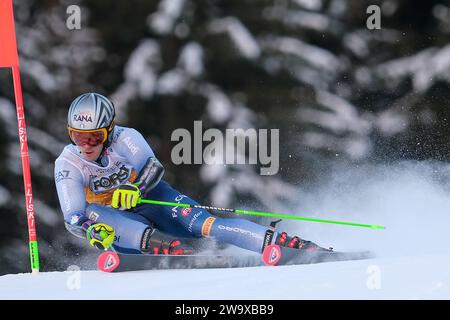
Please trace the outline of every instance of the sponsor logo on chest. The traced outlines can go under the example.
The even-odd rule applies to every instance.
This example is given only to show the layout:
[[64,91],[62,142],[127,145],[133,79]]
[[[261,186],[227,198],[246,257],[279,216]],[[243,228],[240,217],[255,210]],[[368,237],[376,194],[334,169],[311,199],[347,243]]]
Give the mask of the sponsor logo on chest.
[[130,177],[133,170],[131,166],[128,166],[120,162],[114,164],[113,168],[107,170],[99,171],[97,175],[91,177],[89,186],[91,190],[96,193],[103,192],[115,188],[124,183],[128,181]]

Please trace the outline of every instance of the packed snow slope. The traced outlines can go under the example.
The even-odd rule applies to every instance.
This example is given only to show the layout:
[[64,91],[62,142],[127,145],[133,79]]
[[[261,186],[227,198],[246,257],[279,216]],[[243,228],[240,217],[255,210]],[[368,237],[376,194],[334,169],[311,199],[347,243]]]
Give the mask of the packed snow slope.
[[[42,273],[36,276],[28,274],[0,276],[0,299],[240,299],[450,299],[450,167],[442,163],[402,163],[397,165],[360,167],[342,170],[338,168],[318,186],[299,191],[299,202],[288,210],[307,216],[384,225],[387,230],[377,230],[284,220],[278,228],[314,241],[323,246],[332,246],[337,251],[370,250],[376,254],[375,259],[356,261],[325,263],[312,265],[227,269],[159,270],[132,272],[117,274],[107,274],[96,271],[74,271]],[[243,253],[242,249],[234,249],[238,253]]]
[[64,272],[48,272],[34,276],[30,274],[8,275],[0,277],[0,299],[181,299],[185,300],[208,299],[372,299],[450,299],[450,255],[437,255],[432,255],[345,262],[338,262],[298,266],[264,267],[229,269],[160,270],[107,274],[98,271]]

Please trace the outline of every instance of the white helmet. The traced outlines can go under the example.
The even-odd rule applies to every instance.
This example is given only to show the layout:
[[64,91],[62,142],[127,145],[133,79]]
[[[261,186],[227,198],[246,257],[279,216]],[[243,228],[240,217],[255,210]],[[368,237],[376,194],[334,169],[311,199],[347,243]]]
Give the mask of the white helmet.
[[[85,133],[92,133],[99,139],[95,142],[102,143],[106,143],[105,146],[110,145],[110,134],[113,129],[114,125],[115,111],[113,103],[106,97],[97,93],[86,93],[77,97],[71,104],[68,113],[68,132],[72,143],[76,144],[86,137]],[[80,140],[76,141],[78,137]]]

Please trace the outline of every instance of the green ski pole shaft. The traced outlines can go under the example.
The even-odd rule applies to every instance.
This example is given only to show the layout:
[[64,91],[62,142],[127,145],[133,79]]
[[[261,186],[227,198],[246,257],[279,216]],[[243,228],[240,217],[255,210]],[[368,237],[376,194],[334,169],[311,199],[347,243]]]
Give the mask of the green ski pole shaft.
[[239,214],[243,214],[261,216],[295,220],[299,220],[313,222],[325,223],[342,225],[368,228],[376,230],[386,229],[384,226],[370,224],[366,224],[350,222],[330,220],[312,218],[281,214],[266,212],[252,211],[246,210],[215,207],[210,206],[194,205],[181,203],[160,201],[156,200],[143,199],[139,199],[137,203],[143,203],[166,206],[175,206],[189,208],[196,208],[214,211],[219,211],[232,213]]

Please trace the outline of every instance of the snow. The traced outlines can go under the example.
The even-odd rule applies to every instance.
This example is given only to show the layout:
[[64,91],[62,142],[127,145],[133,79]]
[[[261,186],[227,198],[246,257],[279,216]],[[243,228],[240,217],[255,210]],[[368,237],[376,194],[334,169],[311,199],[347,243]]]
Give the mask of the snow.
[[16,135],[17,133],[17,122],[16,109],[14,105],[12,104],[10,100],[4,98],[0,98],[0,117],[5,125],[7,132],[12,136]]
[[[343,28],[342,24],[337,20],[330,17],[325,14],[318,12],[320,11],[313,12],[306,10],[287,9],[287,7],[280,5],[275,5],[270,7],[266,7],[263,11],[263,17],[269,21],[279,21],[287,27],[294,30],[299,29],[309,30],[321,33],[335,33]],[[341,7],[337,6],[333,13],[335,16],[342,14]],[[318,3],[318,7],[323,4]],[[311,8],[311,10],[315,10],[317,8]],[[316,4],[311,3],[314,7]],[[307,7],[302,5],[303,7]]]
[[29,79],[22,84],[26,85],[23,91],[27,91],[27,82],[32,81],[32,85],[49,94],[66,90],[74,87],[91,76],[92,69],[92,63],[102,61],[106,56],[105,50],[101,47],[97,32],[87,26],[88,9],[82,7],[83,16],[82,29],[74,32],[66,27],[66,5],[56,5],[43,10],[35,10],[33,0],[15,4],[16,16],[16,29],[18,41],[22,79]]
[[159,79],[157,85],[157,92],[160,94],[165,94],[167,95],[171,94],[176,95],[180,93],[187,85],[188,81],[184,73],[179,70],[175,69],[176,70],[171,70],[162,74]]
[[390,83],[393,88],[402,80],[406,77],[411,77],[414,90],[419,93],[422,93],[429,89],[434,83],[440,80],[444,80],[450,82],[449,72],[450,68],[450,45],[439,48],[432,47],[423,50],[410,56],[400,58],[385,62],[381,64],[374,69],[375,74],[379,77],[385,77],[392,80]]
[[354,136],[343,138],[338,138],[335,136],[327,133],[319,132],[307,132],[302,135],[301,140],[302,143],[310,148],[332,150],[339,153],[343,153],[347,155],[350,159],[357,160],[362,159],[368,156],[372,150],[372,146],[370,141],[367,137],[361,136],[360,137]]
[[432,12],[433,16],[438,20],[440,24],[440,28],[442,32],[449,33],[450,31],[450,22],[449,24],[450,16],[450,8],[447,6],[441,4],[437,4],[433,7]]
[[[301,123],[313,124],[321,128],[320,132],[305,132],[302,137],[302,142],[306,145],[312,148],[325,148],[345,153],[352,159],[362,159],[370,154],[372,146],[369,136],[372,130],[372,123],[366,119],[365,114],[359,112],[357,107],[341,97],[326,91],[316,91],[317,102],[323,109],[322,111],[317,107],[304,107],[298,110],[296,116],[297,120]],[[392,124],[386,122],[386,126]],[[330,132],[323,132],[324,129]]]
[[180,54],[180,59],[179,57],[178,65],[185,70],[187,74],[194,77],[199,76],[203,73],[204,69],[203,62],[203,48],[199,43],[195,42],[190,42],[184,46]]
[[149,16],[147,22],[151,29],[156,32],[160,34],[165,34],[169,33],[172,29],[177,19],[178,19],[182,12],[185,2],[184,0],[164,0],[160,2],[157,12]]
[[329,30],[331,23],[329,17],[323,14],[303,11],[299,10],[295,11],[291,9],[287,14],[283,16],[283,22],[288,25],[292,25],[304,28],[305,29],[310,29],[319,32],[325,32]]
[[11,199],[11,195],[7,188],[3,187],[5,186],[0,185],[0,207],[1,207],[8,204]]
[[[38,219],[38,223],[43,222],[47,225],[52,226],[56,228],[60,227],[61,220],[60,219],[61,213],[52,207],[47,204],[42,200],[38,198],[33,198],[35,212],[40,212],[36,217]],[[19,205],[22,208],[23,212],[26,212],[25,204],[27,204],[23,196]]]
[[380,113],[375,121],[375,125],[379,130],[383,134],[389,136],[402,132],[405,128],[405,127],[409,125],[409,120],[407,116],[399,112],[394,111],[389,109]]
[[232,103],[227,95],[218,88],[214,86],[210,86],[206,85],[203,89],[204,95],[208,98],[208,102],[206,107],[208,114],[209,118],[214,122],[218,124],[222,124],[226,122],[231,116],[233,107]]
[[234,17],[228,17],[221,19],[216,19],[211,22],[209,26],[209,31],[213,33],[227,33],[230,38],[233,42],[241,54],[248,59],[253,59],[258,58],[261,52],[260,48],[257,42],[253,36],[250,32],[244,25],[241,21]]
[[333,74],[341,69],[341,63],[338,57],[329,51],[317,46],[311,45],[296,38],[290,37],[279,37],[269,36],[261,39],[262,48],[269,49],[304,60],[309,65],[326,72]]
[[49,69],[49,68],[40,62],[31,60],[32,59],[21,58],[21,62],[22,68],[31,77],[36,80],[36,82],[43,91],[54,91],[60,88],[57,78]]
[[335,16],[343,16],[346,12],[349,6],[345,0],[332,0],[330,4],[329,10],[330,14],[331,14]]
[[133,51],[126,65],[124,74],[125,76],[126,82],[131,82],[138,86],[141,96],[148,97],[152,95],[153,91],[153,87],[155,80],[155,75],[161,64],[160,48],[156,41],[147,39],[141,42],[136,50]]
[[60,155],[62,149],[64,148],[65,144],[61,142],[52,135],[44,131],[32,126],[28,126],[27,131],[27,137],[30,142],[36,145],[40,148],[49,152],[54,156],[57,157]]
[[311,10],[319,10],[321,9],[323,5],[322,0],[294,0],[294,3],[306,9]]
[[[450,299],[450,254],[423,256],[327,263],[313,265],[222,269],[170,270],[158,270],[108,274],[97,271],[77,271],[76,267],[71,267],[73,271],[40,273],[34,276],[30,274],[8,275],[0,277],[0,299],[180,299],[187,300],[206,299],[270,299],[274,300],[309,299]],[[102,288],[101,293],[97,289]]]
[[395,45],[398,41],[401,36],[400,32],[394,29],[387,28],[383,26],[383,28],[374,33],[369,30],[365,28],[356,30],[345,34],[343,38],[343,45],[348,49],[355,55],[361,58],[367,57],[370,53],[374,53],[377,47],[376,43],[385,44]]
[[369,133],[371,129],[371,125],[368,121],[359,118],[358,109],[347,101],[337,96],[327,92],[319,91],[317,94],[317,102],[326,107],[330,111],[322,111],[306,108],[300,109],[298,113],[299,119],[303,122],[310,122],[332,131],[337,134],[341,134],[347,131],[351,131],[361,135],[364,135]]
[[112,100],[115,104],[117,117],[125,121],[127,117],[126,107],[129,102],[137,97],[150,98],[153,96],[157,86],[157,74],[162,65],[160,49],[159,45],[156,41],[149,39],[144,39],[139,45],[131,54],[124,71],[125,82],[121,84],[117,90],[111,95]]

